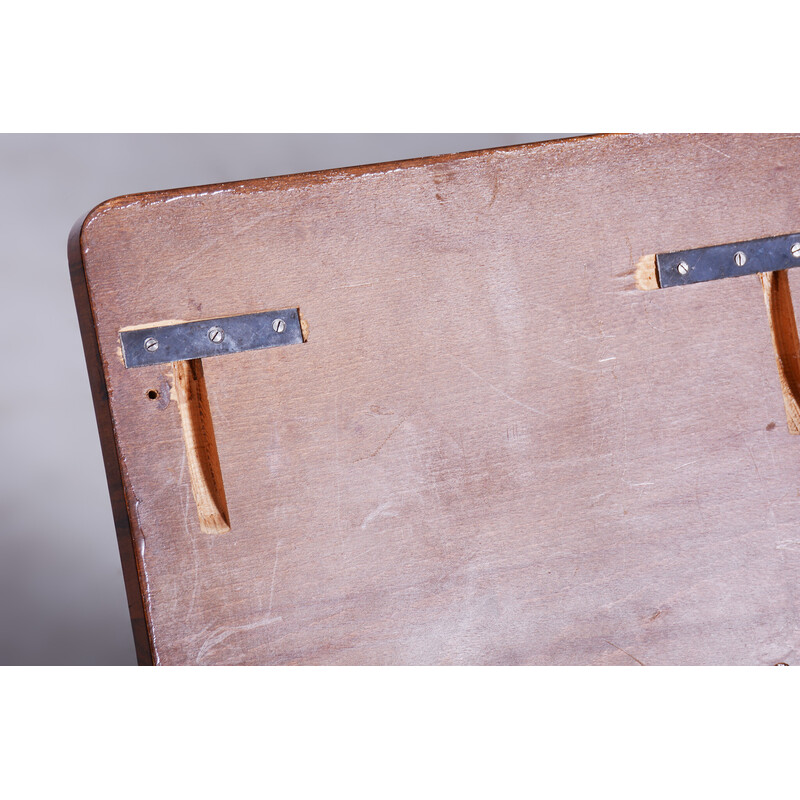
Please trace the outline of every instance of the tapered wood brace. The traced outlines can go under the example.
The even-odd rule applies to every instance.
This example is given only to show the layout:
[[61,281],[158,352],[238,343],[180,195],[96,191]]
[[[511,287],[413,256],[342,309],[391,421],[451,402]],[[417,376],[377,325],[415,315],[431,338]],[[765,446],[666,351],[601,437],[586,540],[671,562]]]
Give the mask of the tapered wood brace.
[[186,451],[188,468],[192,490],[197,508],[201,529],[206,533],[225,533],[231,529],[220,465],[201,359],[173,362],[174,380]]
[[136,326],[120,331],[123,356],[127,368],[152,366],[171,362],[192,491],[197,509],[201,530],[210,534],[226,533],[231,529],[230,520],[203,367],[202,358],[304,342],[307,337],[307,327],[297,308],[285,310],[195,321],[146,326]]
[[636,265],[635,280],[638,289],[651,290],[732,277],[757,274],[762,285],[787,419],[788,430],[792,434],[800,434],[800,345],[788,278],[787,268],[800,266],[800,233],[726,244],[703,248],[642,257]]
[[781,269],[780,271],[759,274],[763,289],[783,397],[789,432],[793,434],[800,434],[800,345],[787,272]]

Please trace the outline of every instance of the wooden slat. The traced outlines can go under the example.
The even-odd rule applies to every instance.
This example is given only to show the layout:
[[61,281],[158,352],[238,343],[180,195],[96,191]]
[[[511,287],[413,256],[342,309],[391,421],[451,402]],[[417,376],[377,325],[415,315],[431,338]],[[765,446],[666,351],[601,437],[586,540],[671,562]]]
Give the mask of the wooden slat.
[[[636,262],[647,254],[782,234],[800,229],[800,140],[763,135],[646,135],[598,137],[387,165],[124,197],[97,207],[83,224],[80,245],[107,392],[105,454],[116,463],[125,493],[114,491],[120,540],[132,539],[138,571],[128,562],[128,585],[139,587],[153,661],[159,663],[771,664],[796,660],[800,566],[798,441],[782,426],[783,400],[759,283],[755,276],[645,293],[636,287]],[[202,360],[231,529],[222,537],[200,531],[170,366],[125,370],[119,351],[119,329],[163,319],[202,319],[290,306],[300,308],[308,327],[306,345]]]

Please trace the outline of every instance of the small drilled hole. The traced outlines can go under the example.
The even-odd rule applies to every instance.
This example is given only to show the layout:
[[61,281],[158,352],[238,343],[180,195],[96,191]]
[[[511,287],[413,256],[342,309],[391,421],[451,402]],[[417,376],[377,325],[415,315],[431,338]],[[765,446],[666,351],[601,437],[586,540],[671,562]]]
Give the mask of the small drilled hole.
[[148,398],[152,400],[156,400],[159,396],[159,392],[154,389],[150,389],[147,393]]

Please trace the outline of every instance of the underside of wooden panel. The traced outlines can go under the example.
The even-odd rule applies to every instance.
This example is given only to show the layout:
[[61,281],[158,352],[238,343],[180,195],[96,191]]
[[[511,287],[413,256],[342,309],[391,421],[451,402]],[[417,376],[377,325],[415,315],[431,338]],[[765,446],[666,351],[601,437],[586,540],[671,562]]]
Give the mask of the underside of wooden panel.
[[[754,276],[646,292],[637,287],[637,263],[646,255],[800,231],[800,139],[765,135],[636,135],[587,138],[432,159],[117,198],[96,208],[73,237],[73,269],[85,275],[89,305],[82,322],[88,356],[97,362],[98,417],[109,471],[122,482],[114,497],[120,540],[134,555],[125,565],[130,597],[139,598],[148,636],[139,651],[159,664],[768,664],[796,661],[800,639],[797,586],[800,572],[800,441],[788,432],[762,287]],[[119,349],[119,329],[166,320],[196,320],[299,307],[306,325],[306,344],[202,359],[203,373],[230,531],[211,536],[200,526],[171,364],[126,370]]]

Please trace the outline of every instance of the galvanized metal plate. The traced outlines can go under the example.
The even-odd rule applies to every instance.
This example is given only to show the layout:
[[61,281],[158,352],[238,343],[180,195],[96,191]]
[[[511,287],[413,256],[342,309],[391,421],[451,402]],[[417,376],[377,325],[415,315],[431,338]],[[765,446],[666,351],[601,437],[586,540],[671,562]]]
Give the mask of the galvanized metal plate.
[[779,270],[800,266],[800,233],[786,235],[656,255],[659,284],[662,288]]
[[167,325],[130,329],[119,331],[125,365],[129,368],[235,353],[244,351],[299,343],[303,341],[298,308],[265,312]]

